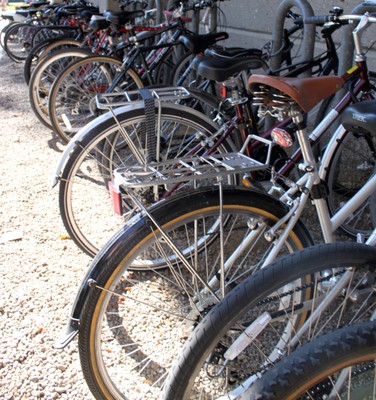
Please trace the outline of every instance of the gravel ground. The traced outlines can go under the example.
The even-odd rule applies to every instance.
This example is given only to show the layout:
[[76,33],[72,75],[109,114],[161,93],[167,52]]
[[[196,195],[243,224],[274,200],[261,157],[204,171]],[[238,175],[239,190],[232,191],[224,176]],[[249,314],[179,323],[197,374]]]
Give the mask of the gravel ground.
[[0,399],[92,399],[81,373],[76,340],[63,350],[54,349],[54,343],[65,324],[83,273],[91,259],[83,254],[66,235],[58,210],[58,190],[51,188],[50,182],[63,146],[55,139],[50,131],[42,126],[31,111],[28,98],[28,89],[23,79],[23,65],[12,63],[1,48],[0,53],[0,74],[1,78],[0,101],[0,177],[0,274]]

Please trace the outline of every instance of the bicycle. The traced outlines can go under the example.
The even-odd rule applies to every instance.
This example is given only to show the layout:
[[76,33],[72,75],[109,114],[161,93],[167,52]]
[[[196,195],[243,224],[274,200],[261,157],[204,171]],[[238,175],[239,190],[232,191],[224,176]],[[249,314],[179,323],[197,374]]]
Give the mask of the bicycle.
[[[90,30],[82,42],[66,39],[55,42],[44,49],[43,53],[51,52],[51,55],[43,54],[39,57],[40,61],[34,71],[30,79],[29,86],[29,98],[32,109],[39,120],[48,128],[52,128],[48,111],[48,98],[50,90],[57,76],[69,66],[73,61],[98,54],[110,56],[120,59],[113,37],[118,33],[110,28],[110,23],[105,20],[98,20],[97,18],[90,22]],[[129,15],[132,19],[134,14]]]
[[[50,90],[48,109],[51,122],[55,132],[62,138],[64,142],[68,142],[77,132],[81,128],[99,115],[100,111],[96,108],[91,107],[80,110],[77,107],[77,96],[70,97],[67,93],[67,88],[72,89],[76,95],[82,94],[79,104],[87,104],[91,102],[95,106],[94,96],[98,93],[110,93],[114,91],[124,90],[124,87],[132,88],[132,82],[127,82],[126,76],[136,82],[133,88],[164,83],[163,79],[169,72],[177,53],[185,47],[178,39],[183,33],[188,31],[184,25],[185,18],[183,14],[201,2],[196,2],[188,6],[184,4],[173,15],[174,19],[164,27],[150,27],[149,30],[153,31],[153,36],[159,38],[156,44],[149,45],[136,37],[137,26],[130,27],[130,41],[131,47],[128,51],[119,71],[106,86],[101,85],[101,91],[99,92],[92,88],[87,91],[83,84],[88,76],[95,74],[95,69],[101,67],[101,57],[79,60],[72,64],[58,76]],[[211,35],[211,44],[224,38],[223,34],[219,33]]]
[[[93,256],[106,241],[110,234],[116,231],[132,213],[132,206],[127,197],[119,193],[115,195],[122,211],[118,214],[113,213],[112,197],[107,185],[112,178],[114,169],[136,161],[127,143],[127,135],[142,148],[143,140],[140,136],[144,128],[146,115],[144,102],[122,103],[115,95],[112,108],[110,95],[102,106],[114,111],[106,114],[83,129],[73,142],[68,144],[56,169],[53,187],[59,182],[59,200],[61,215],[65,226],[70,236],[83,251]],[[244,89],[246,76],[244,69],[261,67],[264,61],[257,55],[237,60],[204,60],[199,67],[199,71],[210,80],[226,79],[223,83],[224,98],[216,99],[205,93],[187,89],[167,88],[156,93],[155,114],[156,121],[160,118],[161,124],[149,124],[161,139],[159,151],[164,160],[197,153],[206,154],[227,151],[234,152],[240,148],[250,130],[267,139],[271,136],[272,128],[263,133],[259,132],[251,105],[251,98]],[[301,155],[299,149],[290,155],[283,149],[276,146],[273,150],[273,161],[277,183],[283,182],[283,176],[288,176],[299,162]],[[330,53],[336,49],[331,40],[330,31],[336,28],[333,24],[325,34],[328,41],[328,52],[311,62],[317,66],[319,60],[323,63],[321,71],[330,71],[336,57]],[[181,106],[172,107],[167,102],[176,101],[183,104],[197,101],[212,110],[216,110],[214,121],[210,122],[207,116]],[[172,193],[175,188],[160,189],[157,195],[145,193],[144,198],[145,202],[155,201],[166,197]],[[261,159],[265,156],[265,149],[259,142],[255,141],[249,144],[248,154],[258,154]],[[87,217],[86,197],[101,199],[101,207],[97,206],[90,211],[90,218]],[[354,155],[359,153],[359,160],[364,161],[371,150],[366,146],[359,149]],[[270,171],[264,170],[252,173],[260,180],[266,180],[270,175]],[[359,171],[357,176],[349,171],[347,175],[360,185],[364,178]],[[367,79],[357,85],[356,94],[369,83]],[[311,67],[311,63],[297,64],[300,71]],[[240,75],[237,79],[232,78],[235,66]],[[353,75],[354,78],[363,70],[359,68]],[[102,227],[102,234],[96,229],[100,223]],[[254,184],[254,180],[247,178],[245,182]],[[283,125],[287,125],[292,121],[287,118]],[[315,144],[320,138],[312,135]],[[328,184],[333,187],[334,176]],[[331,191],[330,196],[335,197],[337,192]],[[348,145],[356,149],[349,140]],[[341,184],[340,176],[336,181]],[[166,93],[166,102],[162,100]],[[108,221],[105,228],[103,221]],[[121,103],[125,106],[118,109]]]
[[[146,209],[131,189],[125,192],[142,211],[117,232],[98,253],[86,273],[76,297],[67,328],[57,344],[63,347],[78,334],[81,362],[85,378],[94,395],[100,398],[120,398],[124,394],[156,397],[160,395],[163,384],[172,362],[190,331],[226,293],[236,289],[243,280],[269,264],[279,256],[312,246],[313,242],[307,229],[299,219],[311,193],[318,213],[324,240],[331,243],[334,239],[334,232],[375,190],[376,176],[372,176],[354,196],[330,219],[325,201],[316,185],[328,173],[327,168],[339,144],[337,139],[346,132],[341,126],[327,148],[317,169],[308,138],[303,129],[303,118],[296,108],[293,118],[298,127],[296,135],[302,149],[304,175],[295,183],[290,180],[291,187],[278,199],[261,191],[223,186],[220,179],[217,187],[193,189],[202,180],[232,176],[267,167],[268,161],[261,163],[240,153],[201,157],[195,156],[122,168],[115,172],[115,183],[123,188],[170,187],[179,182],[189,182],[187,193],[182,191]],[[303,90],[309,87],[317,102],[338,90],[344,78],[332,76],[292,80]],[[251,75],[250,80],[251,90],[255,84],[286,85],[289,78]],[[343,113],[343,122],[351,125],[353,114],[361,115],[362,102],[347,108],[347,114]],[[301,96],[289,90],[291,97],[283,101],[284,111],[301,102]],[[341,16],[337,18],[358,20],[363,28],[376,19],[366,16]],[[144,379],[142,393],[135,393],[128,382]],[[338,111],[333,111],[313,133],[317,135]],[[315,105],[312,98],[308,103],[303,103],[303,110]],[[260,138],[267,147],[270,156],[272,143]],[[286,335],[293,334],[287,322]],[[270,277],[268,284],[281,281]],[[256,140],[258,136],[250,136],[248,140]],[[311,275],[308,269],[303,276]]]
[[[16,62],[21,62],[26,59],[29,50],[31,49],[34,35],[38,32],[42,25],[44,27],[48,24],[62,24],[55,29],[59,31],[58,33],[67,32],[76,32],[77,28],[73,26],[67,26],[63,23],[71,24],[73,22],[65,19],[66,15],[64,13],[62,17],[59,16],[59,12],[63,12],[65,6],[47,6],[43,9],[27,10],[23,10],[30,16],[26,22],[12,25],[6,30],[4,38],[4,49],[9,57]],[[77,4],[76,6],[72,6],[74,11],[72,12],[76,12],[86,6]]]

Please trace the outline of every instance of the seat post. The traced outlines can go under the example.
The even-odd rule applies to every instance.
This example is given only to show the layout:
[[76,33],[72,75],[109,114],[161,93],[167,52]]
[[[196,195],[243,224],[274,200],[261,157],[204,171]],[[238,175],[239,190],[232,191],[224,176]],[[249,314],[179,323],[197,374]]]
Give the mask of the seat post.
[[302,152],[303,164],[299,168],[306,172],[311,172],[315,170],[316,162],[308,136],[307,130],[307,126],[305,121],[301,110],[297,105],[293,105],[289,112],[292,119],[297,128],[296,132],[296,136],[298,140]]

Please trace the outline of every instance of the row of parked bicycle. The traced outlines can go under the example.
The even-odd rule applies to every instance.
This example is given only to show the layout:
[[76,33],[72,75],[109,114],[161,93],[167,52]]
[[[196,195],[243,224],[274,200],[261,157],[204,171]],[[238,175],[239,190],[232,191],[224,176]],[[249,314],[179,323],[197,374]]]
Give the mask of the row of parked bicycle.
[[[15,62],[24,62],[25,79],[29,87],[31,106],[40,121],[54,130],[66,145],[52,184],[59,187],[59,209],[70,238],[85,252],[94,257],[79,288],[67,327],[55,345],[65,347],[78,335],[82,372],[95,399],[293,399],[376,398],[375,373],[376,343],[375,316],[376,214],[376,126],[374,73],[369,70],[361,36],[376,22],[372,5],[365,5],[366,12],[346,14],[337,6],[326,16],[298,15],[287,0],[280,3],[287,10],[281,46],[276,50],[272,42],[260,49],[227,48],[218,46],[229,34],[213,31],[212,15],[221,15],[217,1],[169,2],[161,24],[153,2],[127,2],[119,12],[100,12],[85,4],[55,5],[35,4],[21,11],[23,23],[12,22],[1,32],[1,44]],[[337,49],[332,35],[353,23],[354,66],[339,76]],[[321,35],[327,48],[311,59],[299,61],[293,44],[312,27]],[[192,18],[202,11],[205,34],[192,31]],[[301,217],[311,202],[316,216],[306,224]],[[321,239],[313,238],[314,218],[318,223]],[[277,69],[269,67],[274,56],[280,59]],[[312,8],[308,2],[301,0],[306,10]]]

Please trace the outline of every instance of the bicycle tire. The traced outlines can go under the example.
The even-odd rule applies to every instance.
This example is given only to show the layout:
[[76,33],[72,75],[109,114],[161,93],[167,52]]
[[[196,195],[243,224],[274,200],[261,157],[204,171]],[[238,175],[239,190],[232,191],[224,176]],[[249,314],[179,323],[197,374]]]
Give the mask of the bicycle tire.
[[[358,134],[347,131],[341,142],[337,146],[330,163],[326,171],[325,182],[328,188],[327,204],[329,209],[330,215],[334,215],[345,203],[357,193],[361,188],[376,172],[376,138],[370,133]],[[373,232],[374,226],[376,226],[376,195],[373,194],[350,215],[343,224],[341,224],[340,229],[349,236],[356,237],[359,233],[367,237]]]
[[27,85],[29,85],[30,80],[32,73],[40,61],[45,57],[50,54],[54,51],[67,47],[77,47],[82,45],[82,43],[74,39],[68,38],[61,38],[57,41],[56,38],[51,38],[45,40],[41,42],[37,45],[32,48],[24,62],[24,78]]
[[91,51],[87,49],[73,47],[69,47],[69,49],[63,49],[55,51],[50,55],[41,60],[31,76],[29,84],[29,99],[32,110],[42,124],[48,128],[52,129],[48,111],[48,102],[49,94],[55,80],[59,75],[72,62],[80,58],[83,58],[92,55]]
[[6,35],[7,30],[14,26],[16,24],[20,24],[20,22],[12,21],[11,21],[1,29],[0,36],[0,43],[1,47],[5,50],[4,46],[5,42],[4,43],[5,37],[5,33]]
[[37,26],[26,23],[22,23],[13,26],[7,30],[4,39],[4,48],[8,56],[15,62],[19,63],[25,60],[30,49],[32,35],[38,28]]
[[[111,85],[112,80],[118,69],[122,65],[121,61],[115,58],[107,56],[93,56],[74,62],[59,75],[51,88],[49,97],[48,110],[52,126],[54,130],[61,138],[64,142],[68,142],[74,135],[77,131],[102,113],[96,106],[95,101],[95,96],[101,93],[105,93]],[[132,69],[128,69],[118,90],[128,90],[142,88],[143,85],[139,77]]]
[[[90,256],[94,256],[105,243],[110,235],[123,225],[132,213],[128,205],[129,212],[121,217],[116,215],[113,210],[107,184],[113,177],[113,170],[117,167],[134,164],[137,160],[129,154],[129,149],[112,115],[108,114],[90,128],[70,154],[59,179],[59,203],[60,213],[65,227],[69,235],[78,246]],[[176,158],[185,154],[195,146],[204,142],[217,131],[217,127],[212,120],[186,107],[163,104],[160,115],[161,121],[161,138],[160,159],[167,159]],[[142,125],[145,120],[145,111],[143,106],[131,110],[127,109],[120,109],[116,112],[117,118],[122,126],[131,136],[138,147],[142,149],[142,139],[138,139],[139,131],[142,132]],[[228,139],[215,151],[220,153],[235,151],[235,145]],[[97,204],[88,210],[86,206],[88,197]],[[205,146],[199,145],[199,152],[205,151]],[[143,193],[142,198],[146,200],[148,191]]]
[[[191,325],[203,315],[215,300],[214,295],[204,289],[196,274],[205,282],[216,276],[219,243],[217,224],[220,212],[218,188],[203,188],[188,194],[182,193],[151,207],[150,212],[184,255],[195,268],[195,273],[189,272],[179,261],[179,257],[152,225],[148,217],[142,217],[127,229],[123,228],[101,249],[93,263],[99,274],[95,279],[96,288],[88,293],[80,318],[79,349],[82,369],[88,386],[97,399],[130,398],[158,398],[165,375]],[[225,257],[233,253],[233,248],[242,243],[245,235],[250,232],[246,223],[250,217],[258,218],[267,224],[280,218],[287,209],[275,199],[263,193],[229,187],[223,189],[224,235],[220,237],[227,245]],[[257,235],[255,246],[244,252],[232,270],[226,271],[225,290],[230,290],[238,278],[243,279],[245,274],[252,274],[252,268],[264,255],[270,243],[260,243],[263,239]],[[312,243],[302,224],[298,224],[289,239],[286,251],[294,251]],[[122,290],[121,285],[125,291],[119,298],[98,288],[107,288],[113,293],[118,289]],[[108,323],[115,328],[112,333],[108,332],[107,322],[103,321],[104,313],[109,318]],[[126,293],[131,294],[134,301],[128,299]],[[122,354],[122,349],[127,349],[128,354]],[[217,296],[221,296],[212,284]],[[105,344],[101,349],[101,342]]]
[[[328,398],[332,391],[338,399],[374,399],[376,395],[375,391],[376,321],[368,321],[363,323],[348,326],[333,331],[301,346],[289,356],[282,360],[264,374],[245,394],[242,399],[254,400],[258,399],[279,400],[311,398],[319,400]],[[351,367],[351,373],[341,388],[334,386],[340,374],[340,370]]]
[[[164,400],[193,398],[228,398],[238,398],[258,375],[290,352],[288,340],[292,332],[310,317],[311,307],[332,287],[333,271],[337,271],[339,279],[347,267],[353,268],[354,274],[361,279],[369,273],[371,282],[376,261],[376,248],[352,242],[338,243],[317,245],[278,259],[239,284],[218,304],[213,308],[194,330],[184,346],[165,384]],[[348,297],[338,294],[338,302],[331,303],[331,307],[322,314],[322,326],[320,319],[300,341],[308,340],[326,330],[363,319],[369,319],[372,309],[367,307],[362,311],[362,301],[354,310],[348,309],[344,314],[343,309],[347,304]],[[259,322],[260,329],[253,332],[255,320]],[[243,341],[248,335],[255,337],[253,341]],[[303,314],[301,320],[296,319],[299,315],[299,310]],[[239,345],[238,339],[244,343],[244,347]],[[294,317],[290,323],[290,315]]]
[[[174,70],[172,72],[172,84],[179,84],[179,86],[196,87],[195,82],[197,76],[197,72],[192,68],[188,69],[191,65],[192,60],[197,56],[191,53],[187,53],[182,56],[176,63]],[[182,77],[183,73],[185,75],[183,79]]]
[[58,39],[59,37],[64,35],[73,39],[75,37],[80,33],[80,29],[78,27],[68,26],[41,26],[34,34],[32,38],[31,46],[33,47],[48,38],[53,38]]

